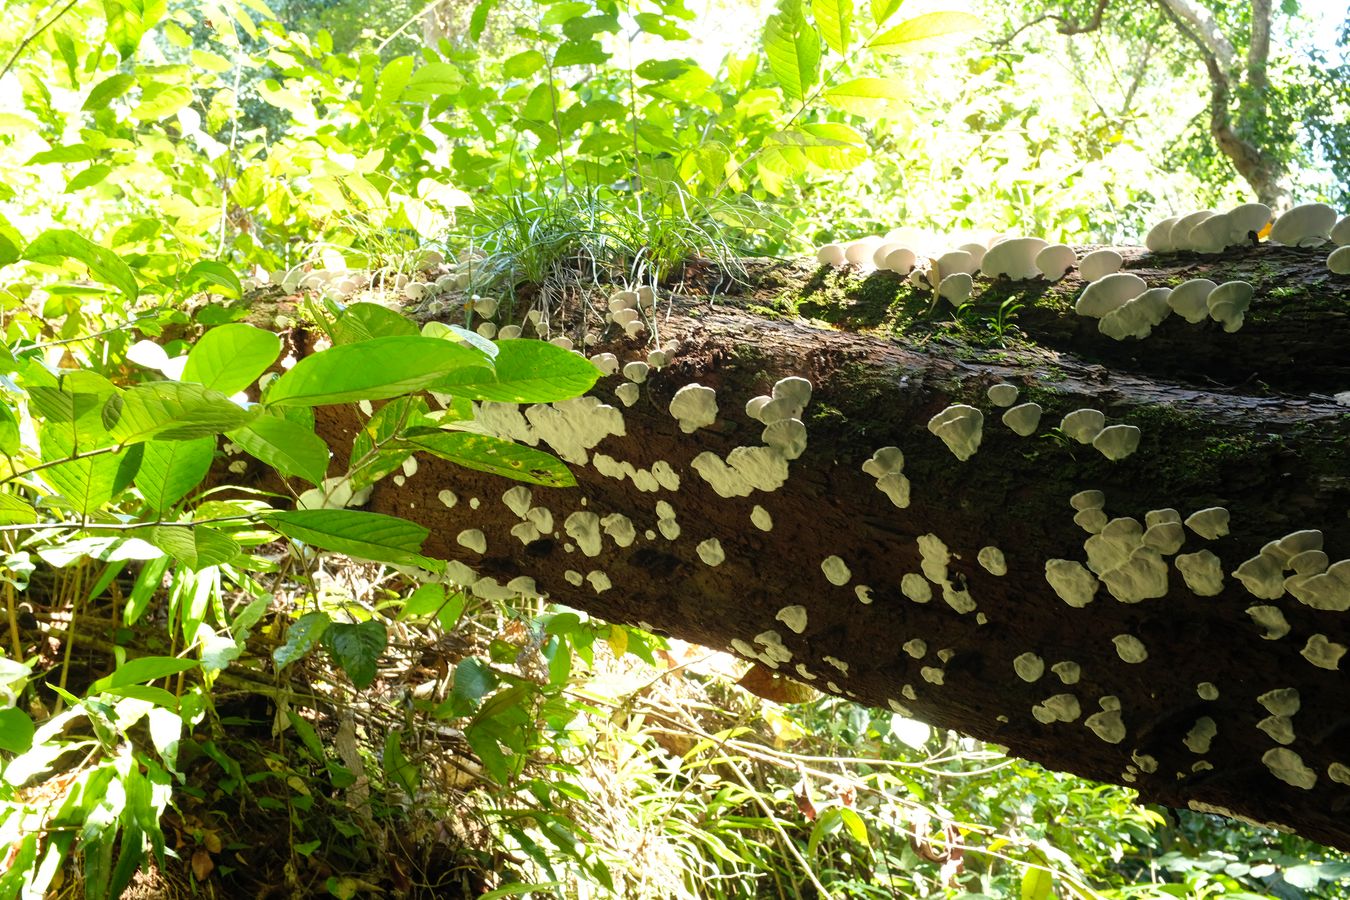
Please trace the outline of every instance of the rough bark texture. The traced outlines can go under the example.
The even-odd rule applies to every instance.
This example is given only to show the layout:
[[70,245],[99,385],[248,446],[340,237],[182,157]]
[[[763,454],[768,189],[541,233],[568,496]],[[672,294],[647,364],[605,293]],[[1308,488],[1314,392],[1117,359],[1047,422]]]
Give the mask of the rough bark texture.
[[[1300,654],[1313,634],[1350,645],[1350,613],[1313,609],[1290,596],[1258,601],[1230,573],[1268,542],[1302,529],[1321,529],[1331,562],[1350,556],[1350,411],[1329,396],[1350,386],[1350,279],[1329,276],[1322,251],[1263,247],[1207,258],[1133,253],[1126,266],[1158,286],[1196,275],[1250,280],[1257,290],[1245,327],[1230,335],[1212,321],[1190,326],[1173,315],[1143,341],[1111,342],[1069,308],[1082,283],[977,285],[978,300],[956,317],[888,272],[863,278],[796,263],[754,267],[751,288],[723,296],[663,298],[655,325],[672,361],[649,374],[631,408],[614,399],[623,375],[604,377],[592,394],[622,411],[624,434],[605,437],[575,466],[576,489],[532,490],[531,506],[551,513],[549,532],[525,545],[510,532],[522,519],[502,501],[510,483],[428,458],[405,483],[377,485],[368,508],[412,518],[432,528],[426,551],[465,564],[451,568],[483,592],[525,574],[555,601],[711,646],[766,652],[756,637],[775,630],[786,653],[778,671],[867,704],[898,706],[933,725],[958,729],[1056,769],[1137,787],[1144,800],[1244,816],[1350,850],[1350,750],[1345,670],[1318,668]],[[1182,554],[1207,549],[1221,558],[1225,577],[1218,596],[1197,597],[1170,564],[1166,597],[1121,603],[1103,585],[1085,608],[1067,606],[1045,580],[1047,559],[1084,560],[1087,532],[1075,525],[1069,497],[1085,489],[1102,490],[1108,515],[1143,520],[1150,510],[1225,507],[1231,512],[1231,534],[1208,541],[1187,529]],[[780,489],[721,497],[690,467],[697,454],[760,445],[762,425],[745,414],[745,403],[787,376],[807,377],[815,388],[803,415],[809,442]],[[1270,715],[1257,696],[1292,686],[1300,699],[1288,745],[1316,779],[1309,790],[1276,777],[1262,758],[1282,746],[1256,726]],[[1062,415],[1090,407],[1144,432],[1138,451],[1117,463],[1057,431]],[[933,415],[958,402],[984,411],[983,443],[962,463],[925,427]],[[716,389],[718,412],[714,424],[685,435],[668,408],[676,390],[694,382]],[[1011,383],[1045,410],[1034,436],[1018,437],[985,395],[995,383]],[[901,448],[912,501],[899,509],[861,466],[885,445]],[[619,518],[597,544],[569,533],[569,517],[586,512],[627,518],[637,537],[627,544]],[[610,327],[589,352],[612,351],[624,362],[645,358],[650,346]],[[1269,641],[1245,610],[1256,605],[1278,606],[1291,627],[1287,636]],[[359,427],[353,409],[321,410],[321,428],[336,447]],[[1059,694],[1071,694],[1082,710],[1073,720],[1042,724],[1032,708]],[[1084,724],[1113,701],[1118,700],[1124,738],[1112,744]],[[900,591],[903,575],[930,575],[931,601],[915,602]],[[1148,659],[1125,663],[1113,639],[1124,634],[1141,641]],[[679,476],[678,489],[666,489],[642,474],[663,461]],[[1030,652],[1046,671],[1030,683],[1014,671],[1014,659]],[[986,546],[1003,551],[1007,574],[994,575],[976,560]],[[464,528],[482,529],[488,546],[480,555],[456,542]],[[606,476],[596,467],[601,455],[632,466],[637,476]],[[775,617],[796,604],[807,614],[800,635]],[[1189,734],[1205,716],[1218,728],[1207,750]],[[935,539],[950,551],[944,592],[931,548]],[[573,336],[585,333],[574,308],[553,311]],[[1050,667],[1065,660],[1078,664],[1082,678],[1067,684]],[[847,567],[847,580],[829,579],[821,564],[834,555]],[[1026,304],[1010,321],[997,313],[1006,300]],[[773,518],[770,531],[751,523],[757,505]],[[930,563],[924,567],[918,539],[930,534]],[[1208,700],[1197,689],[1208,682],[1219,692]]]

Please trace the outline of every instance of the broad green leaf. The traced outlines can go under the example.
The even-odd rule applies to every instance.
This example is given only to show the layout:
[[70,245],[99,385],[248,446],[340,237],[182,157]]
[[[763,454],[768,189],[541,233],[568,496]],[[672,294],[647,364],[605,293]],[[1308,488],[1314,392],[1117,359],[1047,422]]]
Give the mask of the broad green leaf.
[[37,511],[28,503],[8,492],[0,492],[0,524],[31,524],[38,521]]
[[309,406],[389,398],[425,389],[455,370],[472,367],[490,367],[489,361],[478,351],[446,340],[411,335],[383,337],[353,344],[337,345],[303,359],[271,385],[264,398],[267,403],[282,406],[294,405]]
[[543,67],[547,60],[544,54],[536,50],[530,49],[517,54],[507,59],[503,64],[503,72],[509,78],[525,78],[533,74]]
[[322,612],[310,612],[301,616],[288,627],[285,643],[273,651],[273,660],[279,670],[307,655],[320,639],[323,633],[329,626],[331,621],[328,615]]
[[464,86],[464,77],[456,67],[448,63],[435,62],[425,64],[415,71],[403,92],[402,99],[411,102],[429,102],[443,95],[455,94]]
[[174,657],[150,656],[128,660],[117,667],[113,673],[95,681],[89,686],[88,695],[92,696],[107,690],[133,685],[146,683],[175,674],[197,668],[199,664],[196,660]]
[[841,807],[831,807],[822,812],[814,825],[808,839],[807,850],[808,857],[814,857],[820,844],[823,839],[838,830],[841,824]]
[[332,623],[323,634],[323,643],[338,664],[357,688],[363,690],[371,685],[377,673],[377,661],[387,644],[387,633],[384,623],[376,618],[358,624]]
[[20,754],[25,752],[30,748],[35,728],[32,719],[18,708],[0,709],[0,749],[11,753]]
[[1033,868],[1029,867],[1023,871],[1020,888],[1020,900],[1045,900],[1050,897],[1053,884],[1053,876],[1043,868]]
[[24,245],[22,235],[4,217],[0,215],[0,266],[8,265],[20,259]]
[[146,122],[156,121],[175,114],[192,102],[193,94],[187,87],[170,84],[152,84],[143,90],[140,102],[131,111],[131,117]]
[[[44,469],[39,473],[41,478],[59,493],[60,497],[73,510],[82,515],[89,515],[97,511],[132,480],[141,457],[140,453],[124,450],[117,453],[104,454],[70,461]],[[46,436],[40,435],[40,441]]]
[[548,453],[493,436],[469,432],[437,432],[409,433],[400,445],[418,449],[468,468],[538,485],[553,487],[570,487],[576,484],[575,477],[562,461]]
[[331,335],[334,344],[351,344],[380,337],[418,334],[417,325],[406,317],[393,310],[375,303],[359,302],[348,307],[338,316],[332,328]]
[[84,111],[96,111],[106,108],[112,100],[128,91],[135,83],[135,76],[124,73],[119,73],[102,80],[91,89],[82,107]]
[[262,520],[276,531],[319,548],[373,561],[400,564],[425,565],[428,561],[419,555],[421,545],[429,533],[427,528],[404,519],[377,513],[351,509],[279,510],[263,515]]
[[905,90],[898,80],[872,77],[859,77],[829,88],[823,92],[824,98],[833,106],[845,112],[860,116],[869,117],[879,115],[906,98]]
[[398,729],[392,729],[386,737],[382,758],[383,772],[389,780],[400,786],[409,797],[415,797],[420,780],[420,768],[409,761],[402,751],[401,742],[402,732]]
[[875,24],[879,26],[883,24],[888,20],[899,10],[903,3],[903,0],[870,0],[870,5],[872,17]]
[[62,259],[70,259],[85,264],[94,279],[116,287],[130,300],[135,300],[139,293],[135,276],[125,262],[113,251],[93,243],[74,231],[54,229],[43,232],[24,249],[24,258],[36,261],[50,263]]
[[853,23],[854,11],[853,0],[812,0],[811,7],[816,22],[827,46],[840,55],[846,54],[853,37]]
[[128,444],[151,440],[191,440],[239,428],[258,416],[259,408],[246,410],[229,400],[223,393],[192,383],[166,382],[151,382],[131,387],[120,396],[120,408],[107,414],[105,418],[114,419],[110,432],[121,443]]
[[234,271],[224,264],[209,260],[203,260],[192,265],[186,276],[186,285],[191,289],[206,285],[206,290],[233,299],[242,297],[242,285]]
[[466,657],[456,666],[454,678],[450,697],[436,709],[434,714],[438,717],[458,717],[471,714],[478,706],[484,696],[495,687],[497,680],[490,667],[474,657]]
[[19,424],[12,407],[9,402],[0,403],[0,453],[10,456],[17,454],[21,444]]
[[869,46],[876,53],[908,53],[934,49],[933,45],[942,38],[981,30],[984,24],[980,18],[969,13],[953,11],[937,11],[923,14],[903,21],[872,40]]
[[90,166],[78,173],[67,182],[65,193],[73,193],[101,182],[113,171],[111,166],[100,164]]
[[285,477],[301,477],[315,486],[324,480],[329,461],[329,448],[313,429],[274,415],[262,415],[244,428],[231,432],[228,437],[251,455],[274,468]]
[[840,811],[843,824],[855,841],[865,846],[870,846],[869,838],[865,823],[855,810],[847,807],[841,807]]
[[378,105],[387,107],[397,102],[403,94],[412,76],[414,64],[414,58],[410,55],[396,58],[385,64],[381,71],[378,86]]
[[487,17],[500,0],[480,0],[474,7],[470,20],[470,37],[476,43],[481,37],[486,26]]
[[581,355],[545,341],[518,338],[497,341],[498,351],[493,369],[471,368],[458,370],[437,381],[432,389],[471,399],[524,403],[547,403],[579,396],[591,388],[601,375],[594,364]]
[[190,441],[149,441],[145,443],[141,464],[135,479],[135,484],[151,510],[158,515],[169,509],[204,479],[210,468],[217,441],[213,436],[204,436]]
[[276,361],[281,349],[280,338],[275,334],[245,323],[231,323],[214,328],[204,333],[190,351],[181,377],[184,382],[195,382],[226,395],[231,395],[248,387]]
[[85,144],[74,144],[57,146],[35,154],[26,161],[25,165],[33,165],[58,163],[62,164],[91,161],[98,156],[99,151],[91,145]]
[[821,51],[819,37],[814,28],[806,22],[798,10],[796,16],[781,11],[769,17],[765,27],[763,45],[768,65],[785,97],[789,101],[801,101],[814,85],[818,77]]
[[149,528],[143,536],[147,541],[172,556],[183,565],[193,571],[231,561],[238,555],[240,548],[234,540],[219,530],[204,525],[186,526],[168,525]]

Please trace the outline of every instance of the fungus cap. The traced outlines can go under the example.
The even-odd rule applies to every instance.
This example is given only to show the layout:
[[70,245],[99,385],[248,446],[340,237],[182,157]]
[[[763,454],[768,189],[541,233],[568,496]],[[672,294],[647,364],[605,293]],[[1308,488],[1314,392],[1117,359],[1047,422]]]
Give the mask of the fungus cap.
[[1059,559],[1048,559],[1045,564],[1045,576],[1047,581],[1058,596],[1067,604],[1076,608],[1082,608],[1091,603],[1099,586],[1099,580],[1078,561]]
[[1210,317],[1222,324],[1226,332],[1235,332],[1241,328],[1245,317],[1245,312],[1250,304],[1254,290],[1250,283],[1239,281],[1230,281],[1216,287],[1208,296],[1206,302]]
[[1016,237],[1001,241],[989,249],[980,262],[980,270],[991,279],[1002,275],[1014,281],[1029,280],[1039,277],[1041,273],[1036,264],[1036,256],[1049,244],[1042,239],[1033,237]]
[[873,265],[878,269],[884,270],[887,269],[886,261],[890,254],[903,248],[903,243],[896,241],[884,241],[876,247],[873,252],[872,259]]
[[973,291],[973,280],[971,275],[963,272],[959,272],[943,276],[938,286],[938,294],[954,306],[959,307],[968,300]]
[[1197,324],[1205,320],[1209,314],[1207,299],[1217,286],[1212,280],[1200,278],[1186,281],[1173,290],[1166,299],[1171,309],[1191,324]]
[[1118,461],[1131,455],[1138,447],[1141,436],[1141,431],[1137,426],[1129,425],[1113,425],[1102,429],[1092,441],[1092,446],[1112,461]]
[[1245,243],[1256,238],[1272,220],[1272,209],[1264,203],[1247,203],[1235,207],[1227,213],[1230,226],[1230,244]]
[[1223,591],[1223,574],[1221,560],[1209,550],[1201,550],[1197,552],[1179,555],[1174,559],[1174,564],[1183,577],[1188,589],[1197,596],[1206,597],[1216,596]]
[[1058,677],[1063,684],[1068,685],[1076,684],[1081,679],[1081,668],[1076,662],[1070,661],[1060,661],[1050,667],[1051,671]]
[[834,266],[841,266],[845,264],[846,260],[844,246],[834,243],[821,246],[816,252],[816,259],[818,263]]
[[1105,504],[1105,494],[1099,490],[1083,490],[1073,495],[1070,499],[1070,506],[1078,511],[1103,509]]
[[1148,654],[1144,644],[1135,636],[1128,634],[1118,634],[1111,639],[1120,658],[1125,662],[1129,664],[1141,663],[1147,660]]
[[958,273],[973,274],[978,268],[978,264],[968,251],[958,249],[946,252],[936,259],[934,268],[941,279],[949,275]]
[[1332,274],[1339,275],[1350,275],[1350,246],[1341,246],[1331,252],[1327,258],[1327,265],[1328,269]]
[[973,272],[978,270],[987,251],[987,247],[979,243],[971,242],[960,245],[959,249],[971,254],[974,266]]
[[1045,670],[1045,664],[1042,658],[1034,653],[1028,651],[1016,657],[1013,661],[1013,668],[1020,679],[1029,683],[1035,682],[1041,678]]
[[1164,219],[1156,224],[1150,229],[1145,238],[1145,245],[1148,250],[1154,253],[1165,253],[1172,252],[1176,249],[1171,240],[1171,232],[1179,217],[1173,216]]
[[1292,246],[1317,246],[1329,240],[1331,231],[1336,226],[1337,216],[1336,211],[1325,203],[1308,203],[1296,206],[1281,214],[1276,220],[1269,234],[1270,242]]
[[1271,605],[1256,605],[1246,609],[1246,613],[1250,616],[1257,625],[1263,628],[1266,632],[1261,636],[1266,640],[1277,640],[1288,634],[1291,628],[1283,613],[1278,607]]
[[1113,273],[1093,281],[1088,285],[1083,294],[1075,303],[1075,311],[1078,315],[1097,318],[1101,318],[1144,292],[1147,288],[1146,282],[1138,276],[1131,273]]
[[1042,413],[1042,409],[1038,403],[1029,402],[1008,409],[1001,418],[1004,424],[1020,437],[1028,437],[1036,432]]
[[1320,668],[1334,671],[1339,669],[1340,660],[1347,652],[1347,646],[1330,641],[1326,635],[1318,633],[1310,636],[1300,654],[1310,663]]
[[623,370],[624,377],[629,381],[638,384],[645,382],[650,368],[646,362],[640,361],[633,361],[624,365]]
[[1186,518],[1183,523],[1200,537],[1209,540],[1214,540],[1227,535],[1229,531],[1229,522],[1230,516],[1228,510],[1222,507],[1210,507],[1197,511]]
[[1076,513],[1073,518],[1074,524],[1090,534],[1099,534],[1108,522],[1108,517],[1102,509],[1084,509]]
[[994,546],[986,546],[977,553],[977,561],[982,567],[995,576],[1001,576],[1007,573],[1006,559],[1002,551]]
[[929,431],[940,438],[958,460],[966,461],[977,451],[982,439],[983,414],[977,408],[962,404],[952,404],[931,418],[927,426]]
[[1204,254],[1217,254],[1223,252],[1230,244],[1233,227],[1230,215],[1221,213],[1205,219],[1193,226],[1187,236],[1186,243],[1193,251]]
[[800,457],[807,445],[807,433],[805,425],[798,419],[793,418],[778,421],[767,425],[763,430],[761,439],[763,443],[779,450],[787,460],[794,460]]
[[1010,407],[1015,403],[1020,391],[1014,384],[1000,383],[990,386],[985,393],[989,399],[995,406],[1004,407]]
[[1105,415],[1101,412],[1094,409],[1085,408],[1072,411],[1063,417],[1060,428],[1065,434],[1082,444],[1091,444],[1104,428],[1105,422]]
[[1064,244],[1056,244],[1045,247],[1038,253],[1034,262],[1044,278],[1049,281],[1058,281],[1076,264],[1076,255],[1072,248]]
[[844,248],[844,255],[847,262],[857,266],[863,266],[871,263],[872,256],[876,248],[883,240],[878,236],[868,236],[848,243]]
[[669,405],[670,414],[678,420],[681,431],[686,434],[691,434],[700,428],[711,425],[715,422],[718,410],[714,389],[691,382],[677,390]]
[[1195,226],[1207,219],[1219,214],[1215,209],[1204,209],[1182,216],[1173,226],[1170,233],[1170,240],[1175,250],[1195,250],[1190,241],[1191,233]]
[[1118,252],[1108,248],[1093,251],[1085,255],[1078,264],[1079,274],[1084,281],[1091,282],[1097,281],[1109,275],[1119,272],[1124,262],[1122,255]]
[[1267,751],[1262,757],[1262,761],[1275,777],[1294,787],[1310,790],[1315,786],[1318,777],[1316,773],[1305,765],[1301,757],[1295,752],[1284,747],[1279,747]]
[[889,252],[884,261],[884,268],[899,275],[908,275],[914,268],[917,258],[914,251],[906,247],[899,247]]
[[887,446],[876,449],[871,458],[862,464],[862,471],[878,479],[886,475],[902,472],[905,460],[903,452],[897,447]]

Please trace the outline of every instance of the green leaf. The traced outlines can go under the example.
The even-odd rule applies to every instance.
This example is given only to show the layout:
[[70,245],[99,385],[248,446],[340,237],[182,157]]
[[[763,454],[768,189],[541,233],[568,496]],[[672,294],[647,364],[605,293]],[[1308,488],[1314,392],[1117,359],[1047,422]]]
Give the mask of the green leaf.
[[239,428],[259,415],[259,408],[246,410],[229,400],[224,394],[197,384],[173,382],[151,382],[132,387],[121,395],[120,409],[110,410],[105,417],[115,419],[110,429],[113,436],[124,445],[153,439],[166,440],[190,440]]
[[111,76],[96,84],[90,91],[82,107],[84,111],[96,111],[106,108],[112,100],[125,93],[135,84],[135,78],[132,74],[120,73]]
[[316,644],[329,626],[331,621],[328,615],[322,612],[312,612],[302,615],[289,626],[284,644],[273,651],[273,660],[279,670],[307,655]]
[[219,530],[202,525],[192,526],[158,526],[148,529],[145,540],[172,556],[190,570],[196,571],[206,567],[229,562],[238,555],[240,548],[234,540]]
[[545,403],[568,399],[581,395],[591,388],[601,375],[594,364],[581,355],[545,341],[518,338],[497,341],[498,353],[495,360],[495,368],[466,368],[451,373],[433,384],[431,389],[470,399],[522,403]]
[[378,105],[387,107],[397,102],[403,94],[411,78],[414,65],[414,59],[410,54],[392,60],[385,65],[381,71],[378,86]]
[[905,90],[898,80],[869,77],[859,77],[829,88],[822,93],[826,101],[836,108],[854,115],[869,117],[880,115],[907,98]]
[[190,441],[149,441],[145,443],[141,464],[135,479],[136,486],[149,507],[157,516],[169,509],[204,479],[210,468],[217,441],[213,436],[204,436]]
[[181,378],[185,382],[196,382],[227,396],[247,388],[274,363],[281,350],[281,339],[275,334],[245,323],[233,323],[216,327],[206,332],[190,350]]
[[455,370],[470,367],[490,367],[488,360],[478,351],[446,340],[412,335],[383,337],[352,344],[337,345],[303,359],[271,385],[264,398],[267,403],[283,406],[293,405],[308,406],[389,398],[425,389]]
[[38,521],[37,511],[29,504],[14,495],[7,492],[0,492],[0,524],[31,524]]
[[464,85],[464,77],[456,67],[448,63],[435,62],[424,65],[414,72],[403,93],[402,100],[414,102],[429,102],[441,96],[457,93]]
[[314,485],[320,484],[325,476],[329,462],[329,450],[323,440],[310,428],[277,416],[263,414],[244,428],[230,433],[228,437],[251,455],[274,468],[284,476],[302,478]]
[[280,533],[320,548],[378,562],[398,564],[426,565],[429,561],[419,555],[421,546],[429,532],[427,528],[398,517],[352,509],[321,509],[277,511],[263,515],[263,521]]
[[174,657],[148,656],[129,660],[116,667],[113,673],[92,683],[89,687],[87,695],[92,696],[107,690],[146,683],[175,674],[197,668],[199,664],[196,660]]
[[193,94],[188,88],[179,85],[165,84],[151,84],[142,91],[141,100],[131,111],[131,117],[144,122],[153,122],[175,114],[192,102]]
[[507,59],[503,64],[503,72],[507,78],[526,78],[541,69],[546,64],[546,57],[539,51],[531,49],[517,54]]
[[534,484],[551,487],[570,487],[576,484],[575,477],[562,461],[548,453],[493,436],[469,432],[410,432],[398,445],[419,449],[467,468]]
[[49,230],[42,233],[24,249],[24,258],[36,261],[49,263],[59,259],[70,259],[85,264],[94,279],[115,286],[130,300],[135,300],[139,293],[136,280],[131,270],[121,258],[112,251],[91,242],[76,232],[67,230]]
[[233,299],[242,297],[242,285],[237,276],[231,268],[221,263],[204,259],[191,266],[187,273],[185,281],[188,288],[191,289],[206,285],[206,290]]
[[[141,455],[124,451],[74,460],[49,467],[39,473],[43,480],[53,487],[73,510],[82,515],[91,515],[107,503],[133,478]],[[40,442],[46,436],[40,435]]]
[[78,173],[67,182],[64,193],[73,193],[101,182],[112,172],[111,166],[100,164],[94,164]]
[[435,710],[434,715],[438,717],[458,717],[471,714],[478,706],[484,696],[496,686],[497,679],[489,667],[475,657],[466,657],[456,667],[451,696]]
[[30,748],[35,729],[34,724],[30,717],[17,708],[0,709],[0,750],[18,754],[24,753]]
[[25,165],[33,165],[58,163],[62,164],[89,161],[98,157],[98,150],[89,144],[79,144],[55,146],[45,151],[41,151],[35,154],[26,161]]
[[331,333],[333,344],[351,344],[379,337],[418,334],[417,325],[406,317],[393,310],[375,303],[361,302],[350,305],[334,322]]
[[334,659],[358,689],[363,690],[373,682],[377,672],[377,660],[387,645],[387,633],[384,623],[376,618],[357,624],[333,623],[324,631],[323,642]]
[[984,24],[980,18],[969,13],[952,11],[937,11],[923,14],[903,21],[872,40],[869,46],[874,51],[880,53],[902,53],[917,52],[935,48],[930,46],[947,37],[981,30]]
[[818,77],[821,52],[819,36],[813,27],[805,22],[798,8],[795,16],[785,12],[779,12],[769,17],[765,27],[763,44],[768,64],[785,98],[790,101],[801,101],[814,85]]
[[408,760],[402,751],[401,742],[402,732],[398,729],[392,729],[386,737],[382,759],[383,770],[386,777],[401,788],[410,798],[415,796],[420,782],[420,768]]
[[8,265],[20,259],[22,255],[22,249],[24,245],[22,235],[4,217],[0,215],[0,266]]
[[1042,868],[1033,868],[1029,867],[1023,871],[1020,889],[1020,900],[1046,900],[1051,894],[1053,879],[1051,873]]
[[610,54],[606,52],[600,42],[592,39],[583,39],[579,40],[568,40],[560,45],[554,55],[554,67],[600,65],[609,60]]
[[852,31],[854,13],[853,0],[812,0],[811,4],[813,15],[827,46],[840,55],[846,55],[853,36]]
[[874,23],[879,26],[886,22],[899,10],[903,3],[903,0],[870,0],[871,13]]
[[840,819],[855,841],[864,846],[871,846],[866,826],[862,819],[855,810],[847,807],[840,807]]

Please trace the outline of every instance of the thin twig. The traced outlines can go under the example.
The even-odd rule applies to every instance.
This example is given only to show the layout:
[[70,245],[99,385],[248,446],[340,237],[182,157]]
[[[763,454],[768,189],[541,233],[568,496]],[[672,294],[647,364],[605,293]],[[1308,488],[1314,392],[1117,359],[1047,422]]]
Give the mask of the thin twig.
[[79,0],[69,0],[69,2],[56,13],[50,19],[21,41],[0,71],[0,81],[8,74],[20,56],[32,41],[36,40],[40,35],[57,21],[67,12],[79,2]]

